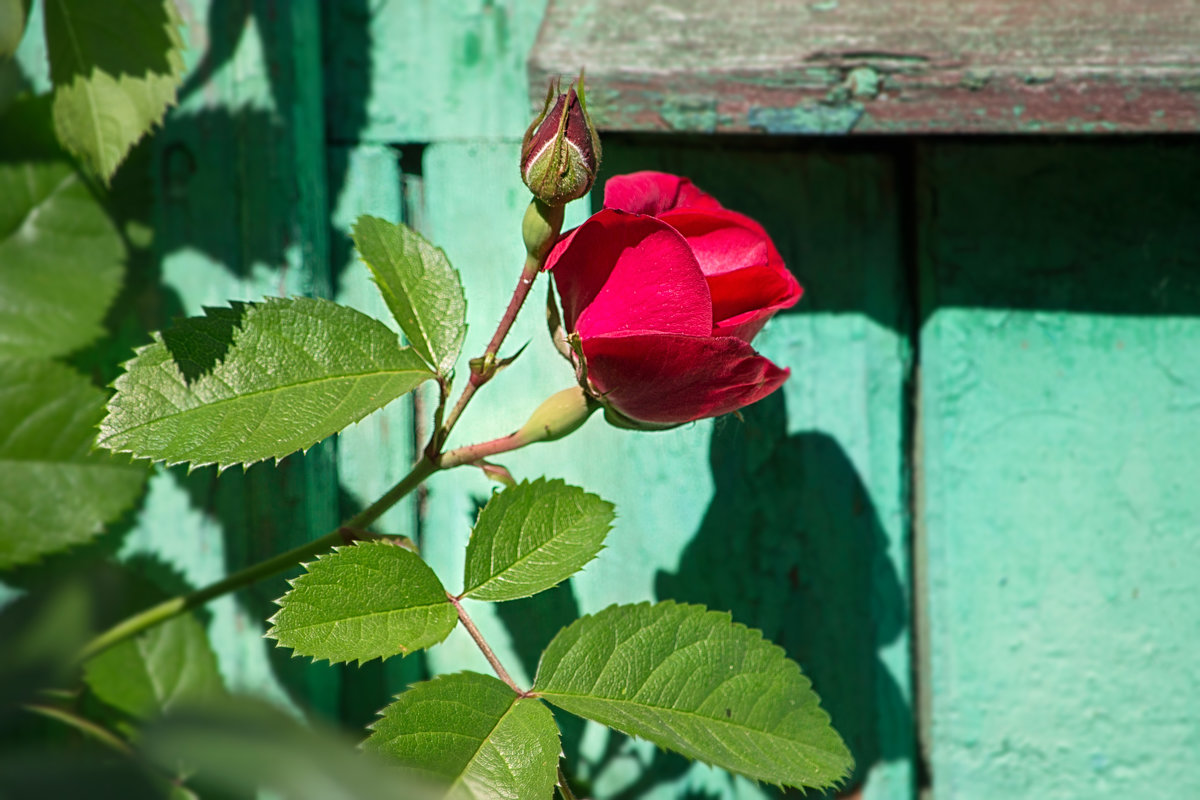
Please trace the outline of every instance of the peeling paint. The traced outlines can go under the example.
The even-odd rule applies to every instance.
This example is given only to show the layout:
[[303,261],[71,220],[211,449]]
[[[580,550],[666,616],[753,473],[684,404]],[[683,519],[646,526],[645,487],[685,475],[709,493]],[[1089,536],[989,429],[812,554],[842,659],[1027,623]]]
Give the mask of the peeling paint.
[[787,108],[752,108],[746,117],[750,129],[772,134],[845,134],[851,131],[863,115],[864,107],[856,102],[842,105],[824,105],[820,104]]

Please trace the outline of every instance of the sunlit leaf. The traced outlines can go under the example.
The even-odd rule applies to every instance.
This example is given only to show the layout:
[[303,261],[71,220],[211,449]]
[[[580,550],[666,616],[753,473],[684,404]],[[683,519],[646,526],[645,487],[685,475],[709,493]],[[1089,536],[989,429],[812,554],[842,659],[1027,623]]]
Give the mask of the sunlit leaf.
[[434,377],[410,348],[400,348],[396,335],[375,319],[329,301],[309,298],[272,299],[262,303],[212,310],[205,317],[186,319],[139,350],[114,385],[117,389],[101,427],[98,444],[113,450],[171,463],[189,462],[194,466],[248,464],[306,449]]
[[123,272],[124,248],[118,234],[98,202],[70,166],[62,162],[48,161],[0,165],[0,357],[53,357],[73,351],[102,335],[102,318],[119,289]]
[[612,504],[560,480],[547,480],[543,478],[508,488],[494,495],[480,514],[467,548],[464,588],[464,596],[487,601],[502,601],[526,597],[554,586],[579,570],[599,553],[614,516]]
[[548,800],[553,794],[560,748],[558,730],[550,711],[536,699],[522,698],[497,678],[467,672],[441,676],[411,688],[383,711],[363,749],[386,754],[417,773],[449,785],[448,796],[460,800]]
[[353,228],[353,239],[361,257],[371,271],[387,305],[413,348],[442,374],[448,373],[453,367],[462,345],[466,330],[466,300],[457,271],[453,269],[442,250],[435,247],[409,227],[369,216],[361,216]]
[[142,490],[147,472],[143,466],[129,464],[129,459],[91,450],[95,427],[103,412],[104,394],[71,369],[51,361],[20,361],[0,359],[0,568],[35,561],[42,556],[89,540],[102,531],[104,525],[132,506]]
[[133,145],[152,127],[161,121],[167,108],[176,102],[176,91],[183,74],[181,20],[172,0],[49,0],[45,5],[45,28],[51,77],[54,87],[54,120],[60,142],[107,182]]
[[533,691],[564,710],[649,740],[662,747],[754,779],[779,785],[820,788],[831,787],[849,775],[854,761],[798,665],[786,658],[782,649],[763,640],[760,633],[732,622],[729,615],[697,606],[668,603],[614,606],[574,622],[557,635],[543,655]]
[[416,554],[405,548],[384,542],[362,542],[355,546],[339,548],[307,565],[307,572],[291,582],[293,587],[279,602],[281,608],[271,620],[274,625],[266,634],[300,655],[337,662],[364,661],[408,653],[441,642],[457,625],[457,614],[437,576]]

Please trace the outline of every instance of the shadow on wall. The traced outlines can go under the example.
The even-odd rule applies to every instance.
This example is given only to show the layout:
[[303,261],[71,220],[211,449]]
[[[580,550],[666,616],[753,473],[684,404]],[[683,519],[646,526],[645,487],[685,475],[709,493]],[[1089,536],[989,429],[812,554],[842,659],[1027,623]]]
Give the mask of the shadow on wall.
[[[858,766],[851,786],[860,782],[875,763],[910,757],[908,740],[886,741],[880,731],[911,729],[911,711],[893,677],[878,658],[880,648],[895,641],[904,632],[906,601],[899,579],[886,555],[887,541],[862,481],[837,441],[822,433],[787,434],[784,398],[779,392],[744,410],[744,424],[731,417],[716,422],[709,454],[716,492],[699,529],[682,554],[678,571],[657,574],[656,596],[731,611],[734,619],[759,630],[801,664],[854,755]],[[496,607],[528,672],[534,674],[539,654],[556,632],[578,616],[579,608],[569,583],[552,591]],[[691,766],[685,758],[657,751],[637,780],[616,796],[633,800],[660,785],[680,779]],[[583,723],[557,711],[568,765],[579,764]],[[595,775],[616,759],[627,758],[625,737],[611,736],[604,753],[591,764]]]
[[744,411],[744,425],[725,418],[714,427],[710,458],[716,492],[699,529],[683,553],[676,573],[659,572],[656,595],[730,611],[735,620],[759,629],[801,664],[856,760],[855,784],[878,762],[909,757],[905,741],[884,741],[880,731],[896,728],[880,721],[911,719],[911,711],[877,652],[900,637],[905,624],[906,598],[886,552],[888,543],[863,482],[837,441],[818,432],[788,435],[783,393],[776,393]]

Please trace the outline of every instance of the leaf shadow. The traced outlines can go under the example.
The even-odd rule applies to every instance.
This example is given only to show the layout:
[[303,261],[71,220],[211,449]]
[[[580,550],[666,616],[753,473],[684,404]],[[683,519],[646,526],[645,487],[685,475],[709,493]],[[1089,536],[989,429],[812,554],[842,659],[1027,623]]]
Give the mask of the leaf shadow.
[[162,331],[163,342],[189,385],[202,376],[210,372],[222,361],[232,345],[235,330],[239,329],[250,306],[246,303],[232,302],[229,307],[204,308],[204,316],[176,319],[172,326]]
[[758,629],[801,665],[854,756],[857,767],[849,786],[858,785],[875,763],[909,757],[912,712],[893,676],[879,658],[880,649],[897,641],[905,630],[907,601],[898,575],[887,554],[888,542],[867,491],[852,462],[836,440],[822,432],[787,433],[784,395],[777,393],[744,410],[743,425],[728,417],[715,425],[709,454],[716,492],[696,534],[683,552],[677,571],[657,573],[656,595],[732,612],[734,620]]
[[[170,54],[174,46],[169,30],[169,19],[166,5],[162,3],[142,3],[137,5],[136,14],[137,24],[130,29],[115,31],[94,21],[107,15],[89,9],[88,18],[71,20],[59,17],[68,12],[56,10],[63,4],[48,4],[45,15],[48,42],[71,42],[71,58],[60,58],[50,63],[55,84],[68,84],[76,78],[90,79],[97,70],[117,78],[124,76],[142,79],[148,74],[169,75],[172,70]],[[90,47],[80,46],[80,33],[87,33],[86,42]],[[57,30],[58,22],[63,22],[65,27]],[[75,6],[77,15],[83,6]]]

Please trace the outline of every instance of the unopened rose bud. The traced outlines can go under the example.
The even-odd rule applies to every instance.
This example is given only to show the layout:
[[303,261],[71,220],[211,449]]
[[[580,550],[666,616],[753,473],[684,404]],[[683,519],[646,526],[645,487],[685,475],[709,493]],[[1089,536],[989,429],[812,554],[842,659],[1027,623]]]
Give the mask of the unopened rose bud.
[[584,195],[593,185],[600,164],[601,148],[598,136],[586,109],[582,73],[577,84],[572,84],[566,93],[558,93],[558,86],[551,84],[542,112],[532,123],[524,136],[521,159],[521,169],[524,182],[538,199],[549,206],[561,206]]

